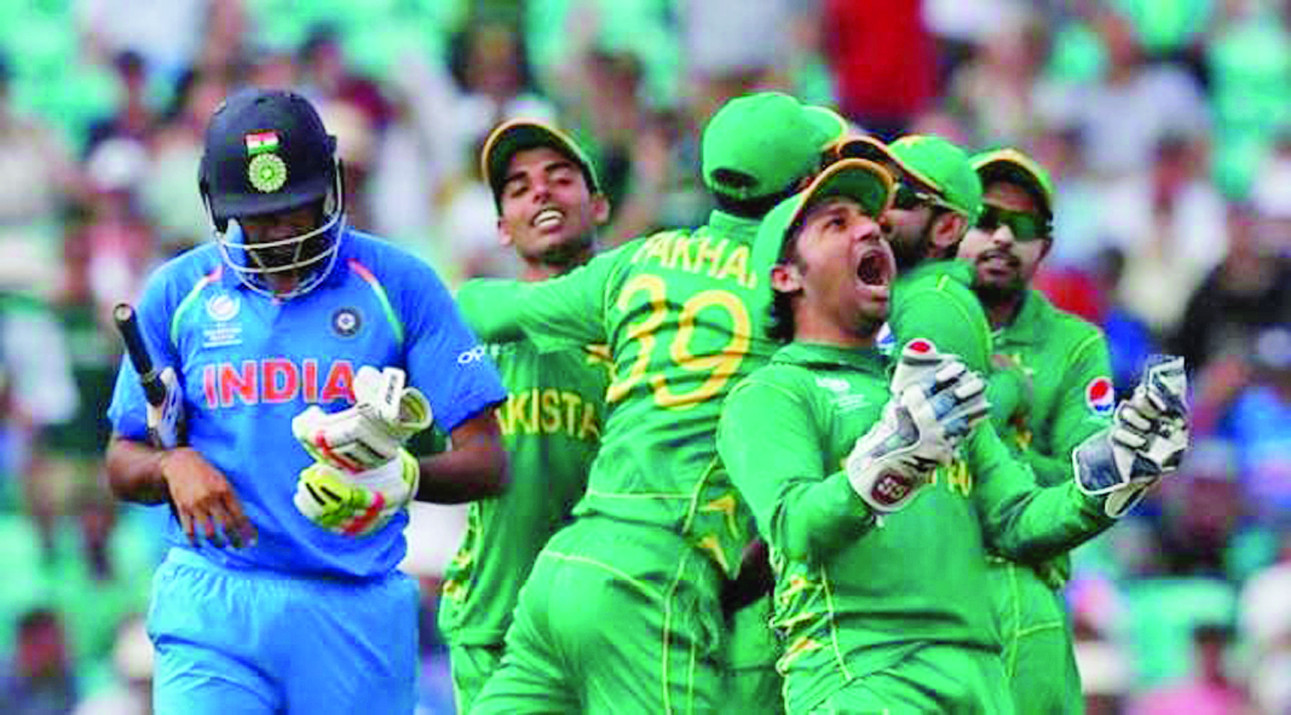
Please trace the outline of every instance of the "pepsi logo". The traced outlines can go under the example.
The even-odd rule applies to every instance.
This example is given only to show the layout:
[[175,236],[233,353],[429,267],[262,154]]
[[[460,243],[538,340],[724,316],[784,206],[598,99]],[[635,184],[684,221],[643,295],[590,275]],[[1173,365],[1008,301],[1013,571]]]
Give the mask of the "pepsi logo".
[[1114,407],[1115,397],[1113,386],[1111,380],[1103,375],[1092,379],[1086,389],[1086,401],[1091,411],[1099,415],[1107,415],[1111,413]]

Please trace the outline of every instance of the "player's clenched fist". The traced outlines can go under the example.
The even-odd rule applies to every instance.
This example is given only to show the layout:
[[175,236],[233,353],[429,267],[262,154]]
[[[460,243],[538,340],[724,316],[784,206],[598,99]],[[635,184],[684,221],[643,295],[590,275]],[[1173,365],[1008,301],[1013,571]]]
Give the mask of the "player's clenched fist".
[[420,470],[416,457],[399,448],[395,458],[376,468],[353,474],[338,470],[327,464],[316,462],[300,473],[293,501],[298,511],[322,528],[346,536],[362,536],[376,532],[407,505],[416,494]]
[[904,351],[891,382],[892,398],[885,407],[879,423],[859,439],[846,461],[845,468],[853,489],[875,512],[886,513],[902,509],[929,480],[935,467],[952,461],[955,447],[988,413],[990,406],[985,397],[986,384],[979,375],[969,370],[957,358],[939,354],[928,341],[913,341]]
[[246,516],[226,477],[199,453],[189,447],[180,447],[163,453],[160,466],[174,511],[189,541],[196,545],[199,530],[209,543],[216,546],[224,546],[222,534],[237,548],[254,539],[256,534],[254,527]]

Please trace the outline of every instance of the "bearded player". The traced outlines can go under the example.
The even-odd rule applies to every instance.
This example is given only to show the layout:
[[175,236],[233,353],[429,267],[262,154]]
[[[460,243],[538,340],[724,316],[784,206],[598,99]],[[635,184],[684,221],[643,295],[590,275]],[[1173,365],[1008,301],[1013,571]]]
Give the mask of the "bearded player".
[[[1113,397],[1107,343],[1099,328],[1056,308],[1038,291],[1030,288],[1037,270],[1052,246],[1053,187],[1046,170],[1028,156],[1010,148],[978,154],[971,160],[984,186],[984,205],[980,217],[959,246],[958,255],[974,268],[973,287],[995,332],[993,350],[997,365],[1023,380],[1027,389],[1014,414],[994,414],[997,429],[1006,440],[1015,442],[1043,486],[1070,480],[1071,462],[1067,456],[1083,441],[1111,424]],[[1060,589],[1070,571],[1070,558],[1065,554],[1046,562],[1019,564],[1003,559],[994,559],[992,593],[1004,643],[1004,665],[1017,711],[1040,713],[1080,712],[1082,699],[1069,622]]]
[[474,712],[712,712],[719,709],[726,632],[719,597],[725,578],[735,573],[749,536],[749,519],[735,491],[717,465],[713,438],[722,399],[737,379],[763,363],[773,348],[762,330],[771,296],[765,281],[773,257],[760,255],[753,244],[759,219],[819,167],[820,150],[842,131],[836,117],[809,110],[787,94],[757,93],[729,101],[706,125],[702,139],[703,178],[718,206],[704,227],[659,233],[602,254],[567,275],[539,283],[469,282],[457,294],[478,333],[490,341],[530,339],[541,349],[580,347],[590,342],[609,342],[613,369],[605,433],[572,524],[555,535],[540,554],[519,599],[502,663],[475,704]]

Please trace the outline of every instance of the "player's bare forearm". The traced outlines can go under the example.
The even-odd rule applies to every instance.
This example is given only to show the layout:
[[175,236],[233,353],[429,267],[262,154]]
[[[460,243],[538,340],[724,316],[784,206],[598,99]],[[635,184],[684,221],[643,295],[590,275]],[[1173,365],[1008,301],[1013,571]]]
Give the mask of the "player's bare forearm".
[[416,500],[445,504],[463,503],[501,495],[510,483],[507,454],[502,444],[500,431],[494,409],[490,409],[466,420],[453,429],[450,435],[451,447],[447,452],[420,458],[420,482],[416,496]]
[[168,501],[168,488],[162,472],[162,463],[167,452],[143,443],[114,434],[108,446],[105,462],[111,490],[117,498],[127,501],[150,504],[162,503]]

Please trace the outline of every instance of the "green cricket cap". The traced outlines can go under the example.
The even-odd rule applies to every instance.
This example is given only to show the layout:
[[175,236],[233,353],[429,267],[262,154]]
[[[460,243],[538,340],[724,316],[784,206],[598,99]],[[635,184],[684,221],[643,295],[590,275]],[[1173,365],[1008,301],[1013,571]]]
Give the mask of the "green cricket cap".
[[839,139],[825,149],[825,163],[847,158],[859,158],[875,162],[888,169],[904,175],[902,178],[910,180],[919,188],[934,193],[939,191],[932,180],[924,176],[915,168],[906,164],[891,150],[889,146],[874,136],[857,134],[848,134]]
[[908,167],[912,174],[929,184],[950,207],[965,215],[971,223],[975,223],[981,211],[983,190],[981,181],[972,165],[968,153],[954,144],[936,135],[909,135],[897,139],[889,145],[890,151],[903,167]]
[[492,190],[496,205],[501,206],[502,189],[506,182],[508,168],[513,157],[520,151],[542,147],[550,148],[562,154],[579,166],[592,193],[600,193],[600,183],[592,163],[586,154],[575,141],[563,132],[539,120],[519,118],[507,121],[496,127],[486,139],[481,150],[480,161],[481,174]]
[[1044,213],[1052,218],[1054,189],[1052,181],[1047,171],[1037,162],[1022,152],[1012,148],[1005,148],[975,154],[971,159],[971,163],[978,175],[984,187],[998,181],[1007,181],[1024,187],[1033,193],[1040,202]]
[[796,230],[808,211],[814,206],[828,199],[841,197],[855,200],[867,215],[877,219],[885,213],[890,203],[894,187],[894,179],[887,169],[872,161],[861,159],[846,159],[832,164],[823,171],[803,190],[785,199],[769,212],[760,224],[755,244],[758,255],[772,254],[777,261],[782,247],[792,231]]
[[754,199],[780,193],[817,170],[822,150],[845,132],[846,124],[839,115],[828,109],[803,104],[793,97],[779,92],[760,92],[738,97],[727,102],[708,122],[701,138],[702,172],[705,185],[712,192],[739,200]]

